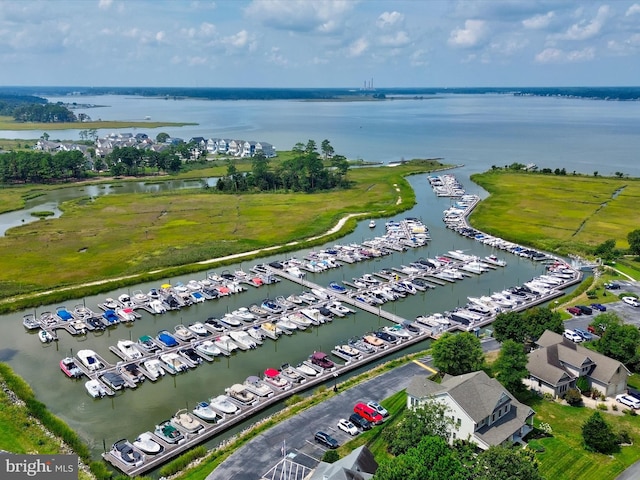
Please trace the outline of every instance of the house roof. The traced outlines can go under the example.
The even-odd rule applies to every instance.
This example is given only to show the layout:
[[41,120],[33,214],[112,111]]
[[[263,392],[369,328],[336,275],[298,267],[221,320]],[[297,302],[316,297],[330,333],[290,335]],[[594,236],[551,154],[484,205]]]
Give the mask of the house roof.
[[365,445],[355,449],[348,455],[332,464],[324,462],[320,462],[313,474],[307,480],[368,480],[372,478],[378,467],[378,465],[373,456]]
[[488,445],[499,445],[514,434],[526,423],[528,418],[535,413],[531,408],[514,400],[509,411],[499,419],[488,426],[484,426],[476,431],[474,435],[479,439]]
[[529,362],[527,368],[531,374],[554,385],[554,378],[561,378],[558,369],[570,375],[563,365],[569,365],[579,368],[590,364],[592,368],[588,375],[593,379],[605,384],[609,384],[615,375],[623,369],[630,374],[627,368],[620,362],[604,355],[581,346],[552,331],[546,330],[536,343],[542,348],[529,353]]

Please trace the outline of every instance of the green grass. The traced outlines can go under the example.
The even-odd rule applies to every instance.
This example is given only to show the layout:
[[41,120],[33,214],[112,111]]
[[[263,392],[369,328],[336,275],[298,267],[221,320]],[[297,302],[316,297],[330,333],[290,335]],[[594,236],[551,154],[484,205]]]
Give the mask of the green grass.
[[42,130],[43,132],[74,129],[110,129],[133,128],[153,128],[170,126],[175,127],[190,125],[197,125],[197,123],[187,122],[169,122],[135,121],[102,121],[80,122],[55,123],[33,122],[16,122],[12,117],[4,116],[0,116],[0,130],[13,130],[17,131],[30,130]]

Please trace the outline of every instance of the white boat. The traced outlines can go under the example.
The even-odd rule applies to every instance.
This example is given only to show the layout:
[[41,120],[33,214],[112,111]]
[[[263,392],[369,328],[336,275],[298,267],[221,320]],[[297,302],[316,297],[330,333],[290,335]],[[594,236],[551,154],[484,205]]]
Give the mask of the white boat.
[[220,319],[220,321],[232,327],[237,327],[241,325],[241,321],[235,316],[232,314],[228,313],[223,315]]
[[286,298],[287,301],[292,303],[295,305],[299,305],[303,304],[303,300],[302,299],[299,295],[292,294],[287,297]]
[[326,307],[328,309],[335,315],[340,316],[344,316],[348,314],[353,313],[353,310],[347,307],[340,302],[338,301],[334,301],[327,304]]
[[313,377],[317,376],[319,372],[308,365],[304,363],[299,363],[295,368],[296,370],[305,375],[309,377]]
[[196,280],[189,280],[186,285],[189,290],[193,292],[202,290],[203,286],[201,282]]
[[136,343],[130,340],[119,340],[117,343],[117,348],[124,356],[128,360],[134,360],[142,358],[143,355],[141,351],[137,349]]
[[369,228],[374,228],[376,227],[376,223],[374,219],[370,220],[369,224]]
[[340,344],[342,345],[336,345],[335,348],[336,351],[348,357],[355,358],[360,356],[361,352],[355,348],[349,345],[345,344]]
[[245,385],[239,384],[235,384],[225,390],[228,396],[240,403],[244,405],[252,405],[257,403],[258,399],[255,394],[248,390]]
[[222,350],[230,353],[239,348],[231,338],[227,335],[223,335],[215,339],[214,343],[218,348]]
[[39,330],[38,335],[39,340],[43,343],[48,343],[55,340],[56,338],[49,332],[45,330]]
[[273,395],[274,391],[270,388],[268,384],[256,376],[250,376],[245,380],[244,385],[247,389],[256,395],[260,397],[269,397]]
[[265,337],[266,336],[262,330],[259,326],[252,326],[254,327],[248,329],[247,331],[248,335],[252,337],[257,344],[261,344]]
[[197,345],[194,349],[198,352],[211,357],[214,357],[222,354],[221,350],[215,345],[213,341],[209,340],[205,340]]
[[383,330],[388,333],[395,336],[403,338],[411,338],[412,336],[408,331],[401,326],[400,325],[397,325],[393,326],[387,326],[383,327]]
[[144,432],[137,437],[135,441],[132,442],[133,446],[144,453],[150,455],[155,455],[163,451],[164,447],[154,440],[154,435],[150,432]]
[[266,336],[270,338],[275,340],[279,337],[280,333],[278,330],[278,328],[274,323],[270,322],[264,322],[260,327],[261,331],[262,330]]
[[188,433],[194,433],[203,428],[203,424],[202,424],[190,413],[185,409],[181,409],[172,417],[170,421],[172,425]]
[[241,307],[231,312],[231,315],[243,321],[248,322],[253,322],[257,317],[246,307]]
[[116,313],[123,321],[128,322],[134,321],[136,318],[136,316],[132,308],[128,307],[124,307],[126,308],[119,308],[115,310]]
[[320,288],[313,288],[312,290],[311,288],[311,293],[319,299],[322,300],[330,300],[330,296],[324,289]]
[[121,294],[118,298],[119,303],[125,307],[131,307],[133,304],[131,297],[129,294]]
[[209,403],[205,402],[199,402],[193,410],[193,414],[199,418],[205,421],[210,422],[215,422],[220,416],[216,411],[212,409]]
[[275,323],[276,327],[277,327],[285,331],[292,331],[297,330],[298,326],[286,317],[282,317]]
[[160,360],[154,358],[147,360],[142,364],[145,369],[154,377],[158,378],[165,375],[165,371]]
[[239,330],[234,331],[230,331],[229,335],[233,340],[240,348],[245,347],[245,349],[253,349],[257,347],[256,342],[251,338],[247,332]]
[[135,290],[132,295],[131,299],[135,304],[140,305],[145,305],[149,302],[149,298],[147,294],[143,293],[142,290]]
[[232,414],[236,413],[239,409],[236,405],[231,402],[229,398],[225,395],[220,395],[216,397],[210,399],[210,406],[215,409],[222,413],[227,414]]
[[294,302],[288,300],[282,296],[278,296],[275,300],[277,304],[281,306],[284,310],[288,310],[294,308],[295,305]]
[[181,324],[174,327],[174,336],[181,340],[185,341],[189,341],[195,338],[195,334],[189,330],[186,326],[185,326]]
[[188,370],[188,366],[184,359],[180,355],[175,352],[170,352],[160,356],[160,360],[164,363],[163,367],[168,373],[173,374],[183,372]]
[[96,352],[92,350],[87,349],[83,349],[78,351],[76,355],[80,361],[88,370],[92,371],[96,371],[101,369],[106,366],[98,359]]
[[155,314],[161,314],[166,313],[167,309],[162,301],[158,299],[154,299],[149,302],[149,306]]
[[189,325],[188,328],[189,330],[199,336],[204,337],[211,335],[209,331],[202,322],[196,322],[194,323]]
[[324,323],[331,321],[329,317],[322,315],[318,309],[313,307],[309,308],[304,308],[300,310],[300,314],[301,313],[308,318],[315,324],[319,324]]
[[94,380],[89,380],[85,383],[85,387],[90,396],[94,398],[101,398],[107,395],[107,391],[105,387],[97,380],[93,379]]
[[282,317],[282,318],[287,320],[295,324],[299,329],[303,330],[314,324],[311,320],[301,313],[299,312],[294,312],[290,314]]
[[304,383],[307,379],[297,371],[297,370],[287,363],[282,365],[280,370],[282,375],[294,383]]

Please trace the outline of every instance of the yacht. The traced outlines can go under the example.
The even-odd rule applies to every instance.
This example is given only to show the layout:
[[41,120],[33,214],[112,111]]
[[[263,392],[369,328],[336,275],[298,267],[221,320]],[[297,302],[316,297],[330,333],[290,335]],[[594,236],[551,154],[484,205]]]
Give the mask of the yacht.
[[141,351],[137,348],[136,343],[130,340],[119,340],[117,343],[118,350],[122,353],[126,360],[136,360],[142,358],[143,355]]
[[210,399],[210,406],[215,409],[224,414],[235,414],[239,409],[236,405],[231,402],[228,396],[224,395],[220,395],[216,397]]
[[144,361],[142,365],[152,377],[158,378],[165,375],[165,371],[160,360],[155,358]]
[[256,342],[251,338],[247,332],[240,330],[232,331],[228,334],[233,340],[240,348],[245,350],[249,349],[253,349],[257,347]]
[[196,351],[210,357],[214,357],[222,354],[220,349],[215,345],[213,341],[209,340],[205,340],[197,345],[195,348]]
[[260,397],[268,397],[273,396],[274,392],[263,380],[256,376],[250,376],[245,380],[244,384],[245,388]]
[[212,409],[209,403],[205,402],[199,402],[193,410],[193,414],[202,420],[209,422],[215,422],[220,416],[216,411]]

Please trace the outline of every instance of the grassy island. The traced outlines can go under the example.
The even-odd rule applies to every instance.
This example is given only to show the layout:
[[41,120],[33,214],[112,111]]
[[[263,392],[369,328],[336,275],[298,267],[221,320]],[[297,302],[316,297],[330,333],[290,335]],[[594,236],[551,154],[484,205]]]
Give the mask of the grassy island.
[[76,122],[17,122],[12,117],[4,116],[0,116],[0,130],[10,130],[14,131],[35,130],[49,131],[58,130],[83,129],[113,129],[136,128],[180,127],[190,125],[197,125],[197,123],[187,122],[168,122],[146,121],[98,121]]

